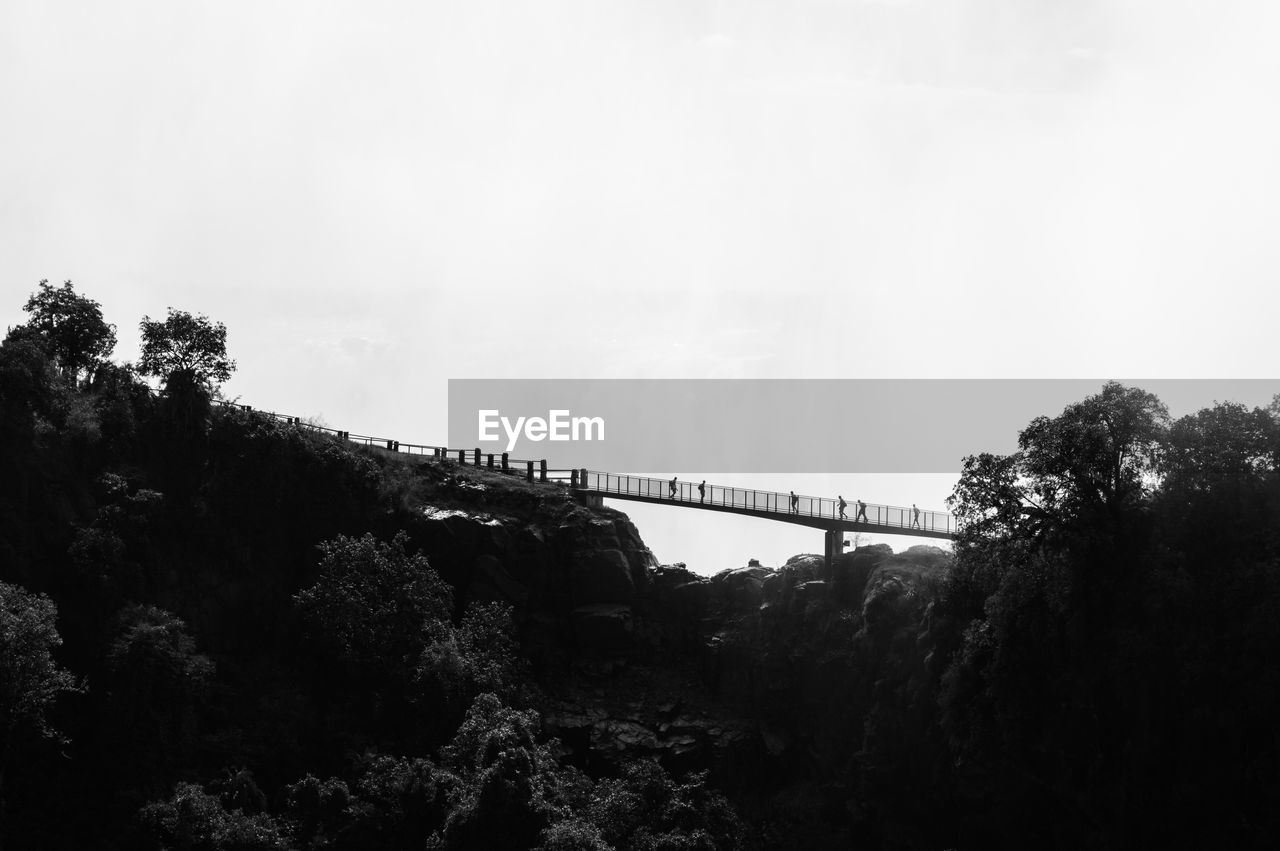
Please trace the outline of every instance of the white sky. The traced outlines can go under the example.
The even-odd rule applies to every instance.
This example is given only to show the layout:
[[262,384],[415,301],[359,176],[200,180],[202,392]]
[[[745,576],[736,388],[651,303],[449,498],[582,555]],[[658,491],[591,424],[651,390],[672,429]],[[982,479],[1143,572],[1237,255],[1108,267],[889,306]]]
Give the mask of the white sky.
[[[66,2],[0,1],[0,325],[14,325],[38,279],[73,279],[121,329],[117,359],[137,357],[137,321],[173,306],[224,320],[240,369],[225,390],[249,403],[420,443],[444,440],[446,379],[468,377],[1266,377],[1274,371],[1280,207],[1280,5],[1258,2],[998,0],[527,2]],[[821,536],[751,521],[630,511],[658,556],[706,571],[820,548]],[[947,481],[846,479],[797,482],[796,490],[940,508]]]

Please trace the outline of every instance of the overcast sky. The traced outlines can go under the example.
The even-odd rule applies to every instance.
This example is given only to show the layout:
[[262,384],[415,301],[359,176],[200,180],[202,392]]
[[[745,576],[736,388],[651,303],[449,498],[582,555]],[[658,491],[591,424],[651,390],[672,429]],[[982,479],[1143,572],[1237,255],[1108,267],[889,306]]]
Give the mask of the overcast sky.
[[[66,2],[2,0],[0,13],[0,325],[14,325],[38,279],[73,280],[120,328],[119,360],[137,357],[137,321],[174,305],[225,322],[239,370],[225,390],[249,403],[416,442],[443,441],[449,377],[1265,377],[1275,374],[1280,170],[1280,6],[1261,2],[998,0],[527,2]],[[650,521],[633,512],[658,556],[706,569],[784,559],[790,545],[747,521],[710,533],[676,517]],[[947,484],[814,482],[874,502],[939,504]]]

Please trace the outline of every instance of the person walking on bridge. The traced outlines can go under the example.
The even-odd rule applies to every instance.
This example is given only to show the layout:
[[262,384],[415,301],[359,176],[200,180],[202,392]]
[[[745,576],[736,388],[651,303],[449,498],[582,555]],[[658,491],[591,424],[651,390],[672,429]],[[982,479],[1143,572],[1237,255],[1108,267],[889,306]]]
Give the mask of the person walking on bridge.
[[790,507],[791,513],[798,513],[799,498],[794,491],[790,491]]
[[912,528],[920,528],[920,510],[913,502],[912,509]]
[[677,491],[677,477],[673,477],[670,481],[669,486],[669,498],[676,499]]
[[838,499],[839,519],[844,520],[846,519],[846,510],[847,504],[842,495],[838,495]]
[[698,489],[700,497],[700,503],[705,502],[705,493],[706,483],[704,479],[699,485]]
[[860,520],[863,522],[869,522],[866,513],[866,504],[860,499],[856,500],[857,511],[855,518],[855,522]]

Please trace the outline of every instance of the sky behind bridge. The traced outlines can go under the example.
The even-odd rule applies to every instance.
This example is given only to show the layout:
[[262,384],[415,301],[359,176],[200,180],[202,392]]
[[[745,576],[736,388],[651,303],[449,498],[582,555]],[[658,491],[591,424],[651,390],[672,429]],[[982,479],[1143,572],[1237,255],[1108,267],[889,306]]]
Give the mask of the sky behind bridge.
[[[73,280],[121,330],[117,359],[137,358],[137,321],[175,306],[225,321],[239,370],[225,390],[252,405],[320,418],[336,426],[427,443],[443,441],[448,378],[1267,377],[1275,373],[1280,151],[1280,6],[1254,2],[911,0],[568,2],[6,2],[0,11],[0,324],[14,325],[38,279]],[[821,547],[753,523],[625,505],[660,558],[708,571]],[[753,479],[752,486],[939,508],[952,482],[936,477]]]

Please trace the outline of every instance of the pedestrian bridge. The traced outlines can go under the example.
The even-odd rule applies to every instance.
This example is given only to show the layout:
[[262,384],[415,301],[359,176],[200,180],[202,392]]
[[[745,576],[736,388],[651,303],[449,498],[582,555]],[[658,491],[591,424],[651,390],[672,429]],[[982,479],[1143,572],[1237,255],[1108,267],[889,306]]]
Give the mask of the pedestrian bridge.
[[796,494],[793,503],[792,494],[707,484],[700,489],[700,482],[672,480],[588,470],[572,470],[571,485],[586,501],[595,502],[610,498],[737,514],[822,529],[830,533],[860,532],[946,539],[954,539],[956,532],[956,520],[950,513],[903,507],[866,503],[861,506],[854,500],[849,500],[842,516],[838,499]]
[[825,530],[827,559],[843,551],[846,531],[946,539],[954,539],[957,530],[955,518],[949,513],[850,501],[842,514],[836,498],[792,494],[707,484],[702,489],[694,482],[671,480],[582,469],[549,469],[546,461],[510,459],[507,453],[483,453],[479,447],[471,450],[407,443],[393,439],[352,433],[309,422],[293,415],[259,410],[236,402],[220,401],[221,405],[272,418],[313,432],[330,434],[340,440],[394,452],[452,461],[455,455],[457,462],[521,475],[530,481],[567,483],[576,497],[588,504],[602,505],[605,498],[619,499],[738,514]]

